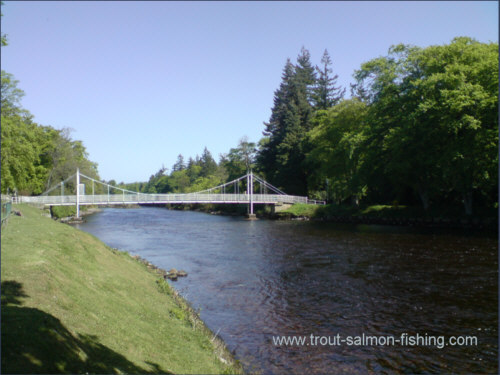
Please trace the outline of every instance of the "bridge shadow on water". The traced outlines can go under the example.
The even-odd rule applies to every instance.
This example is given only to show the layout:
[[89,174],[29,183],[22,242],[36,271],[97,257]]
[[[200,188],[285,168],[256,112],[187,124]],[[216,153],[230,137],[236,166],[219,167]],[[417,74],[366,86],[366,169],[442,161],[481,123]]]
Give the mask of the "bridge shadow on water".
[[97,336],[81,334],[73,335],[57,318],[39,309],[22,306],[22,299],[28,297],[23,290],[22,284],[13,280],[1,282],[1,372],[13,374],[20,373],[41,373],[45,374],[60,373],[95,373],[100,374],[133,373],[149,374],[168,373],[156,364],[147,362],[152,368],[146,369],[138,366],[123,356],[100,343]]

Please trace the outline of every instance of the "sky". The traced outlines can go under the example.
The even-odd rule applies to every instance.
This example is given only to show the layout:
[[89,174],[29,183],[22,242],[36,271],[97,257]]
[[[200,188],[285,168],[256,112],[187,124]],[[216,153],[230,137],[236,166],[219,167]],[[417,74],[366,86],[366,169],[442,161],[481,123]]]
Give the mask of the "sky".
[[60,1],[54,2],[4,1],[1,24],[2,34],[7,34],[9,45],[1,48],[1,69],[15,76],[25,94],[21,105],[33,114],[37,123],[58,129],[72,128],[72,139],[83,141],[91,160],[98,163],[100,178],[122,182],[146,181],[163,166],[171,168],[180,153],[187,159],[201,154],[206,146],[218,162],[220,155],[235,147],[243,136],[257,143],[271,114],[274,92],[279,86],[287,57],[295,63],[302,47],[309,50],[313,64],[318,66],[325,49],[329,51],[340,86],[349,88],[353,73],[366,61],[386,55],[391,45],[402,43],[423,47],[447,44],[456,36],[470,36],[483,43],[498,42],[498,3],[469,1],[419,2],[398,1],[378,2],[333,1],[329,2],[200,2],[126,1],[92,2]]

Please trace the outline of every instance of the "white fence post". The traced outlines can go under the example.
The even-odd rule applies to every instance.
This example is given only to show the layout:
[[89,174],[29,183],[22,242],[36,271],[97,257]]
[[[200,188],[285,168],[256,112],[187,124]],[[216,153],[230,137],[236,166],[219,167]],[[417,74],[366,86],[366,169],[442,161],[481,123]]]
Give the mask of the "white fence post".
[[76,177],[76,217],[79,218],[79,202],[80,198],[79,195],[80,177],[79,168],[77,168]]

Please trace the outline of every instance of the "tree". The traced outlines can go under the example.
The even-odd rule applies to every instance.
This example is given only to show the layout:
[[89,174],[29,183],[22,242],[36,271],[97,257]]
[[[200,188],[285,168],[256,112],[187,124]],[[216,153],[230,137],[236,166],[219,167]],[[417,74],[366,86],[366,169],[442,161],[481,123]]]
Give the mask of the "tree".
[[216,172],[217,168],[217,163],[216,163],[208,149],[205,147],[200,160],[200,164],[201,168],[200,175],[203,177],[207,177],[214,174]]
[[[7,40],[7,36],[4,34],[2,34],[0,38],[1,39],[0,42],[2,47],[7,46],[8,44]],[[1,7],[5,6],[4,5],[3,1],[1,2],[0,3]],[[0,17],[3,17],[3,15],[4,14],[0,13]]]
[[304,195],[307,190],[307,172],[304,167],[303,162],[305,158],[305,153],[303,149],[303,142],[306,133],[311,127],[310,119],[312,114],[312,108],[310,104],[310,89],[315,83],[314,69],[311,64],[309,52],[303,48],[295,66],[288,59],[283,70],[282,81],[279,88],[275,93],[274,104],[269,122],[265,124],[264,136],[269,138],[260,148],[257,162],[259,170],[263,171],[269,181],[290,193]]
[[297,58],[297,63],[295,66],[295,77],[299,84],[299,88],[302,92],[301,93],[301,97],[307,101],[307,103],[311,103],[311,96],[313,88],[316,84],[317,79],[315,69],[310,60],[310,52],[302,46],[300,53]]
[[370,128],[367,133],[368,151],[366,167],[370,176],[385,175],[397,188],[409,187],[419,196],[424,208],[428,209],[433,201],[452,194],[460,196],[467,215],[472,214],[472,199],[474,195],[488,196],[491,202],[497,182],[498,144],[498,44],[482,44],[472,39],[463,37],[454,39],[449,45],[422,48],[400,45],[391,47],[388,56],[372,60],[362,65],[355,75],[357,82],[354,88],[369,105]]
[[244,136],[239,142],[238,146],[235,148],[231,148],[228,154],[223,159],[221,163],[227,171],[228,175],[227,180],[233,180],[240,177],[244,175],[251,170],[254,166],[256,150],[256,145],[252,142],[248,142],[248,137]]
[[45,179],[46,168],[40,165],[40,147],[37,141],[42,135],[39,128],[34,124],[26,122],[21,116],[17,115],[5,116],[2,112],[1,121],[1,168],[2,192],[13,191],[17,191],[21,194],[41,193],[43,188],[43,183]]
[[440,145],[437,161],[443,178],[443,189],[457,193],[461,198],[467,215],[473,214],[473,197],[487,196],[491,204],[495,201],[498,187],[498,45],[493,43],[487,44],[480,43],[470,38],[460,37],[454,39],[450,45],[429,47],[409,57],[413,65],[417,65],[423,76],[414,82],[422,99],[415,112],[418,123],[427,123],[439,129],[439,137],[447,141]]
[[28,111],[22,109],[20,102],[22,98],[25,94],[23,90],[19,89],[17,86],[19,81],[15,79],[13,75],[2,70],[1,73],[1,110],[2,114],[7,115],[13,114],[22,115],[27,118],[31,119],[32,117]]
[[315,109],[318,110],[322,109],[325,110],[337,104],[344,96],[345,92],[345,87],[343,90],[340,86],[336,87],[336,82],[338,78],[338,75],[331,76],[333,71],[331,68],[332,62],[327,50],[325,49],[321,62],[322,64],[321,68],[316,66],[318,77],[312,93],[312,102]]
[[64,180],[75,172],[78,167],[81,173],[98,180],[97,164],[89,161],[87,152],[81,141],[73,141],[70,136],[72,129],[68,128],[64,128],[60,131],[47,126],[47,132],[50,139],[50,146],[46,148],[42,155],[47,161],[47,163],[50,167],[46,183],[45,189],[49,189],[53,184]]
[[313,190],[322,190],[328,180],[327,195],[339,203],[351,197],[353,205],[358,205],[360,199],[366,194],[367,188],[360,173],[364,155],[364,148],[367,108],[366,104],[356,99],[349,99],[342,102],[326,111],[322,110],[317,112],[313,121],[317,124],[308,134],[308,142],[313,146],[306,159],[308,167],[313,171],[309,179],[309,185]]
[[173,171],[180,171],[185,169],[186,167],[185,163],[184,162],[184,156],[183,158],[182,154],[179,154],[176,162],[172,168]]

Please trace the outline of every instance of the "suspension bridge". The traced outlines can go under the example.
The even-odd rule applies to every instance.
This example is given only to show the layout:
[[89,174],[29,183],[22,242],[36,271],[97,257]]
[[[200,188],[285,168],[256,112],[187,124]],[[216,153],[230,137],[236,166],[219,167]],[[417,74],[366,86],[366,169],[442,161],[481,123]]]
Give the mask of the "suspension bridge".
[[[252,172],[234,180],[203,191],[191,193],[154,194],[137,192],[125,189],[96,180],[83,174],[77,169],[76,173],[49,189],[39,196],[17,196],[14,203],[28,203],[49,206],[76,205],[76,216],[79,217],[79,206],[84,205],[112,205],[135,204],[248,204],[248,211],[249,217],[254,217],[254,204],[265,204],[277,206],[299,203],[312,204],[322,204],[326,202],[310,200],[306,197],[289,195],[268,183]],[[74,179],[77,193],[69,195],[64,194],[64,185]],[[101,185],[107,188],[107,194],[95,194],[95,185]],[[60,189],[60,195],[51,195],[56,189]],[[91,188],[91,194],[86,194],[87,185]],[[87,184],[82,183],[87,180]],[[121,192],[116,195],[116,191]]]

